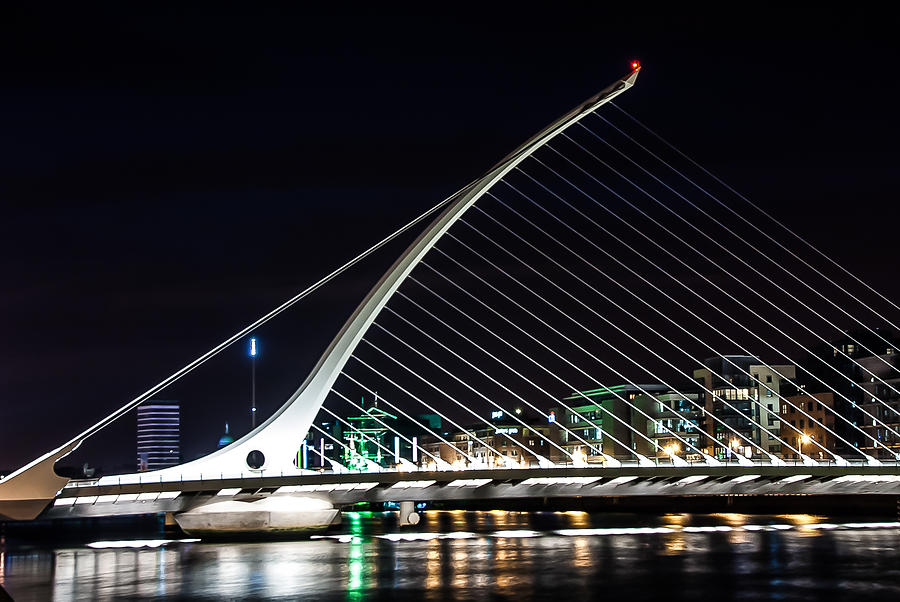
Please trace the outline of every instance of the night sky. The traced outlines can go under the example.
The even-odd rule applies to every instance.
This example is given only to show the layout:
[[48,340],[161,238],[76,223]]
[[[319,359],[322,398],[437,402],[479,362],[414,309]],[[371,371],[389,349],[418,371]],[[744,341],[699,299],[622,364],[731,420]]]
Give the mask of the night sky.
[[[286,5],[198,8],[112,5],[102,9],[7,6],[0,10],[0,394],[0,470],[14,468],[66,440],[479,175],[545,124],[626,73],[633,58],[644,65],[637,85],[619,103],[891,298],[898,298],[895,189],[900,162],[896,31],[878,11],[747,3],[720,8],[654,9],[625,2],[630,14],[600,3],[564,6],[554,2],[539,12],[464,10],[439,14],[392,14],[369,8],[314,15]],[[353,270],[260,334],[259,406],[266,417],[292,392],[363,295],[409,241],[407,237]],[[228,420],[239,435],[247,429],[248,365],[238,346],[161,397],[182,400],[185,459],[211,450]],[[107,468],[133,462],[133,417],[78,456]]]

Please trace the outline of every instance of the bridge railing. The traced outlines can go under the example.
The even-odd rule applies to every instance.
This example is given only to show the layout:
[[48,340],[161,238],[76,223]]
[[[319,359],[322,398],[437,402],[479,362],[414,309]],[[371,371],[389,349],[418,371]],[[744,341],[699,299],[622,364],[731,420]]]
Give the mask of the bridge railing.
[[[93,487],[111,485],[136,485],[193,481],[221,481],[227,479],[249,479],[269,477],[297,477],[351,474],[366,474],[426,472],[422,470],[411,471],[403,468],[385,467],[381,470],[352,470],[336,471],[328,469],[318,470],[299,470],[291,473],[261,470],[230,473],[221,472],[215,473],[137,473],[105,476],[98,478],[71,480],[65,488]],[[606,468],[603,464],[576,465],[572,463],[556,463],[553,468],[585,469],[583,468],[602,470]],[[810,468],[799,460],[784,459],[785,466],[797,468],[798,472]],[[750,466],[742,466],[748,470],[758,467],[776,466],[772,463],[757,460]],[[621,468],[633,468],[639,470],[652,467],[642,466],[635,462],[622,462]],[[670,462],[656,460],[654,468],[677,467]],[[440,470],[436,472],[455,472],[464,473],[477,468],[460,467],[452,470]],[[737,461],[723,461],[721,465],[731,468],[741,468]],[[822,460],[816,465],[824,467],[837,466],[836,461]],[[865,460],[852,460],[847,463],[851,466],[866,466]],[[692,462],[689,467],[695,468],[708,467],[705,462]],[[886,460],[881,463],[886,466],[900,466],[900,462]],[[542,469],[537,465],[516,467],[516,469]],[[493,467],[489,469],[499,472],[511,469],[508,467]]]

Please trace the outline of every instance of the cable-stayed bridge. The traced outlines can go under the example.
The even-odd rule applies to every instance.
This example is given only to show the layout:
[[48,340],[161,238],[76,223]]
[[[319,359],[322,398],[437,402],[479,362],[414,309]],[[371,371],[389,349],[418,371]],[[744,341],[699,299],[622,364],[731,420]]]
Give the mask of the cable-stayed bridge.
[[[185,511],[217,501],[286,496],[318,497],[335,503],[505,497],[784,494],[900,494],[900,388],[889,314],[899,307],[612,102],[636,83],[639,65],[632,72],[547,126],[473,182],[63,445],[0,481],[0,515],[13,519]],[[384,275],[338,333],[308,377],[273,416],[234,443],[197,460],[159,470],[71,483],[53,472],[53,465],[89,438],[388,243],[433,219]]]

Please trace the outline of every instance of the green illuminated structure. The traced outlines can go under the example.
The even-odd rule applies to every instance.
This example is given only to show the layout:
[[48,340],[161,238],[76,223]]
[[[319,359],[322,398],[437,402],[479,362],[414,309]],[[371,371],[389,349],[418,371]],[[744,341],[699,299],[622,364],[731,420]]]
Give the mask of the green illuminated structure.
[[361,405],[365,413],[361,415],[347,418],[353,428],[344,431],[343,436],[349,449],[344,450],[342,464],[351,470],[366,469],[366,459],[387,467],[393,463],[393,459],[385,450],[393,449],[393,440],[388,440],[386,436],[389,429],[386,425],[390,425],[392,431],[396,431],[397,416],[393,415],[374,405],[366,410],[364,400]]

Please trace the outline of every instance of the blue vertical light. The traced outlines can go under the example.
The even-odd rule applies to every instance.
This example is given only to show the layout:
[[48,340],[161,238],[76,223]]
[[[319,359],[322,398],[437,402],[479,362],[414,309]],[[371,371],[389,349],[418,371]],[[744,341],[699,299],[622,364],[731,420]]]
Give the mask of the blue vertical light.
[[250,340],[249,356],[252,357],[256,357],[258,352],[257,349],[257,341],[255,337],[252,337]]

